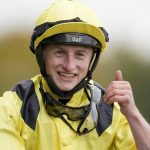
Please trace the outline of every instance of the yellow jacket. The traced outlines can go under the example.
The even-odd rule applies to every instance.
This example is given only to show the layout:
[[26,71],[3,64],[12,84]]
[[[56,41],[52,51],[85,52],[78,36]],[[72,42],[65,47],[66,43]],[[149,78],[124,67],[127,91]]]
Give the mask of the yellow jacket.
[[[40,74],[31,79],[22,82],[17,84],[13,89],[4,93],[0,100],[0,149],[3,150],[75,150],[79,149],[88,150],[134,150],[136,149],[134,140],[127,121],[120,111],[118,104],[115,103],[111,111],[107,113],[107,108],[101,115],[100,113],[101,122],[104,122],[102,127],[98,128],[103,131],[99,135],[96,129],[93,130],[87,134],[83,135],[79,135],[71,130],[61,119],[53,117],[47,114],[43,102],[42,97],[39,91],[40,83],[41,81],[45,90],[49,91],[48,87],[45,81]],[[80,106],[85,105],[88,101],[82,88],[80,91],[73,95],[72,99],[66,104],[69,106]],[[102,114],[106,115],[110,115],[111,119],[109,126],[105,128],[108,120],[103,117]],[[73,124],[77,124],[74,120]]]

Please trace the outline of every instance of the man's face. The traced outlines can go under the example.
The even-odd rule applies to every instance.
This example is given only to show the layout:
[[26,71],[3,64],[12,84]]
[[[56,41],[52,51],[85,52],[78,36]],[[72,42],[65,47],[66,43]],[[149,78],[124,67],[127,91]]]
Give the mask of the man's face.
[[93,54],[93,49],[88,47],[81,46],[67,45],[54,45],[50,44],[52,45],[48,45],[44,48],[43,53],[45,64],[47,74],[49,74],[54,82],[60,90],[64,91],[68,91],[73,89],[82,79],[86,77],[90,61]]

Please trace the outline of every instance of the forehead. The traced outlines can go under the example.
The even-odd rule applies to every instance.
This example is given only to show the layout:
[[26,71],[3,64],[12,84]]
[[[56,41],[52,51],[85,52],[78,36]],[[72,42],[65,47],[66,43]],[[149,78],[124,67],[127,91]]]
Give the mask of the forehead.
[[69,51],[74,50],[81,50],[85,51],[83,50],[88,51],[93,51],[93,48],[91,47],[81,45],[77,45],[67,44],[69,45],[65,44],[48,44],[44,46],[44,49],[48,49],[51,50],[59,48],[57,49],[67,50],[71,50]]

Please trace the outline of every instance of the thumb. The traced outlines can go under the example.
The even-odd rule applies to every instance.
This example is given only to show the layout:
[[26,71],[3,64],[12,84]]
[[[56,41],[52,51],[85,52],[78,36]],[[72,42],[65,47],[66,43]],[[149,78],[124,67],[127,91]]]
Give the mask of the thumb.
[[115,74],[115,81],[123,81],[123,78],[121,70],[117,70]]

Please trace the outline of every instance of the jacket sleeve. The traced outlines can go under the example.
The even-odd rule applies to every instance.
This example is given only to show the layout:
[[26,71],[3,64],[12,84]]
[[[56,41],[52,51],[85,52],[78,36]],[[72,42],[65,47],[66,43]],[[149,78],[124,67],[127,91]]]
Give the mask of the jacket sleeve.
[[121,114],[119,118],[120,118],[119,125],[117,129],[117,131],[115,137],[115,149],[118,150],[136,150],[136,146],[132,133],[130,129],[130,127],[125,117]]
[[20,108],[21,102],[18,100],[17,102],[17,98],[13,92],[4,92],[6,93],[2,96],[4,97],[0,97],[0,149],[5,150],[25,150],[24,143],[24,141],[21,136],[21,130],[20,125],[21,127],[20,120]]

